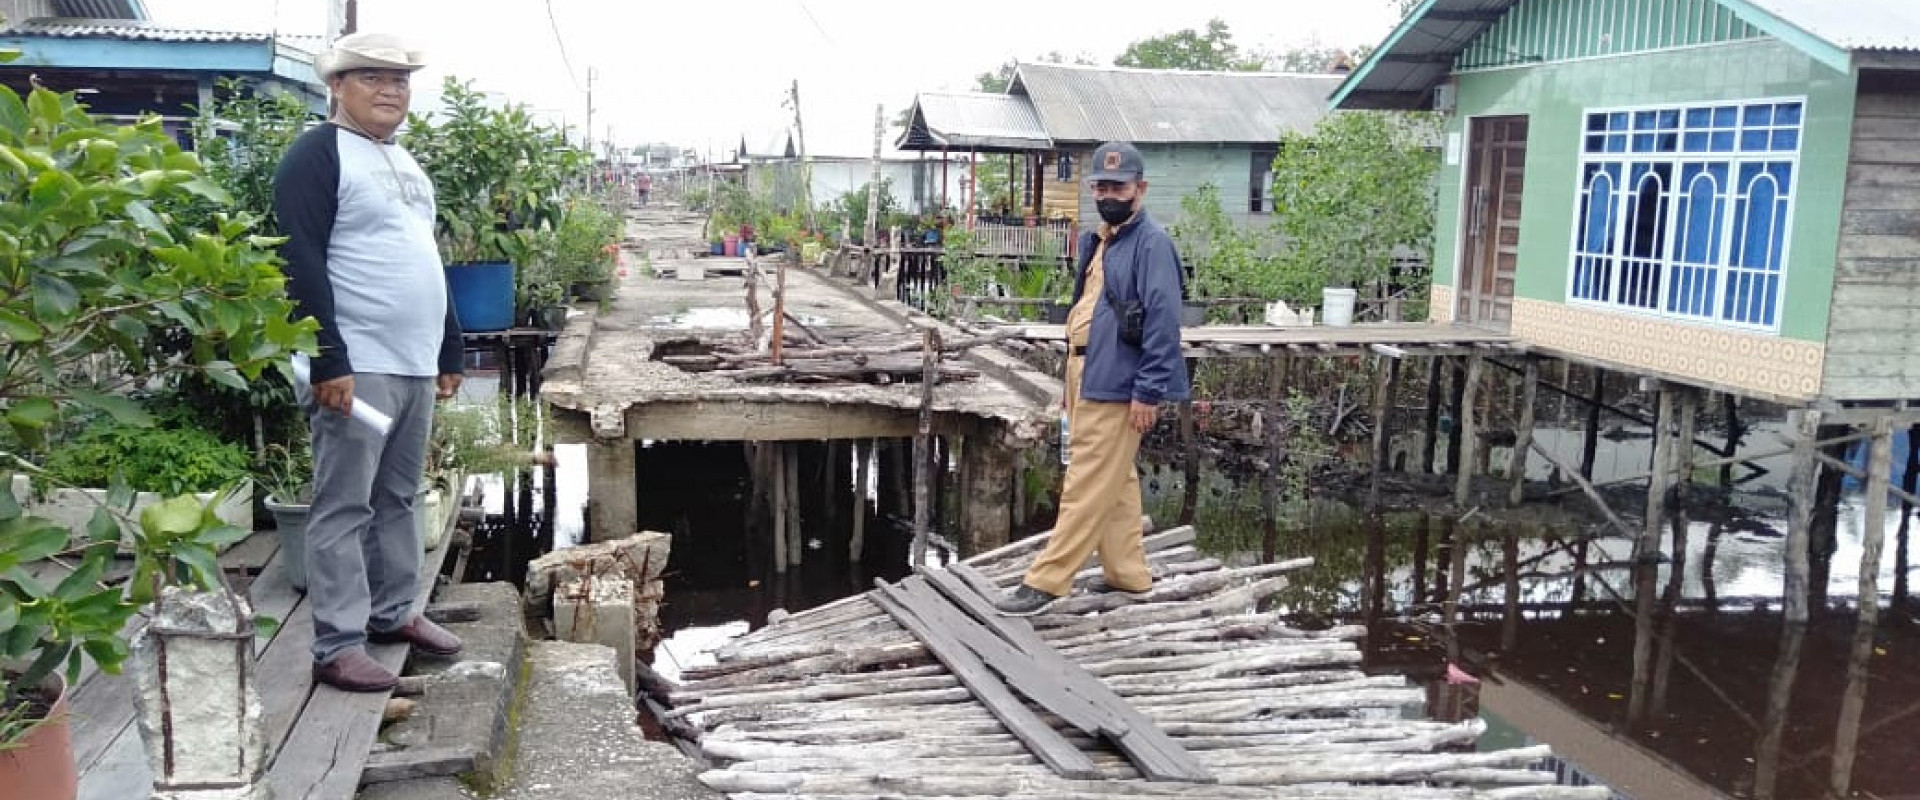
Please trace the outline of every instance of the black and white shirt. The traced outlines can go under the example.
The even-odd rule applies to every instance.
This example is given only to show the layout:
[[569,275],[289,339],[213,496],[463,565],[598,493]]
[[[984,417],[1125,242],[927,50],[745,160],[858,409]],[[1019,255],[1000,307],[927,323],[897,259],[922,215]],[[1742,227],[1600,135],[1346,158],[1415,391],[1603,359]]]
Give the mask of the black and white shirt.
[[432,183],[410,154],[396,144],[380,142],[330,123],[306,131],[289,149],[275,175],[275,208],[279,227],[288,240],[282,249],[297,314],[315,317],[320,322],[320,355],[311,362],[312,380],[317,382],[355,373],[424,377],[461,373],[462,334],[452,308],[434,236],[435,208]]

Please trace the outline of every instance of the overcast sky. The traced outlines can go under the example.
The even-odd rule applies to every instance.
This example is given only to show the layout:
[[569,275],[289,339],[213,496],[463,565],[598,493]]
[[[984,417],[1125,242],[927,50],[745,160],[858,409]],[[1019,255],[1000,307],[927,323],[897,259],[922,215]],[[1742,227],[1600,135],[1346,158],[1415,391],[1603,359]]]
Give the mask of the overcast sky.
[[[1398,19],[1392,0],[1113,0],[1077,3],[1011,0],[929,5],[827,0],[704,0],[358,0],[360,30],[400,33],[429,53],[430,65],[416,80],[416,107],[434,102],[431,89],[450,74],[581,129],[586,124],[588,70],[593,70],[593,138],[621,142],[666,141],[726,156],[744,132],[761,138],[792,118],[782,104],[791,81],[798,79],[810,150],[818,154],[864,155],[870,146],[874,104],[885,104],[889,119],[910,104],[916,91],[970,91],[975,75],[1011,58],[1030,58],[1050,51],[1087,55],[1105,65],[1132,40],[1224,19],[1241,45],[1279,50],[1306,44],[1350,46],[1381,41]],[[186,27],[320,34],[326,26],[327,0],[146,0],[155,22]]]

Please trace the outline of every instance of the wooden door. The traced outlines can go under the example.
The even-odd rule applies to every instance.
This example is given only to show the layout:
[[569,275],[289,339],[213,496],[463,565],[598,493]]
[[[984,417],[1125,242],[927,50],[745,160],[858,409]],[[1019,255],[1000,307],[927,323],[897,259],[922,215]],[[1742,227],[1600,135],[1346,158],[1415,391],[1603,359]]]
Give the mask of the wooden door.
[[1460,322],[1503,329],[1511,324],[1519,239],[1528,118],[1524,116],[1475,118],[1470,122],[1471,136],[1466,171],[1467,189],[1463,218],[1464,249],[1455,317]]

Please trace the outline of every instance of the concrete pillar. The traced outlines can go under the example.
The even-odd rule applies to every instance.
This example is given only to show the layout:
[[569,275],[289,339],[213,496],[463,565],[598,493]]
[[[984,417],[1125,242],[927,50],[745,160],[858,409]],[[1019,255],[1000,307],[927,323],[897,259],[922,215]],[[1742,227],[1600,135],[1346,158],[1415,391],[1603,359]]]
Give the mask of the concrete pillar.
[[152,774],[155,800],[263,800],[271,794],[262,778],[266,758],[260,697],[252,667],[254,634],[251,609],[242,596],[167,588],[154,606],[154,620],[133,638],[131,655],[137,690],[137,719]]
[[1011,525],[1016,452],[987,436],[968,437],[962,451],[963,493],[960,510],[963,556],[987,551],[1009,543]]
[[636,441],[621,438],[612,440],[595,440],[588,444],[589,528],[591,541],[611,541],[631,536],[638,530],[636,456]]
[[621,576],[604,575],[578,577],[567,582],[554,597],[555,636],[563,641],[606,645],[614,650],[619,674],[630,696],[634,690],[635,636],[634,592],[632,582]]

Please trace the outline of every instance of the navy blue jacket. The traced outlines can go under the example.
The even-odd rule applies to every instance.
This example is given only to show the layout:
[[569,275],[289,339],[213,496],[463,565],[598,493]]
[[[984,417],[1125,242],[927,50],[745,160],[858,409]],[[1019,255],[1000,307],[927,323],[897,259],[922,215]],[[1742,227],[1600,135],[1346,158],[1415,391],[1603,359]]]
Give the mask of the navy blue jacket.
[[[1149,405],[1189,399],[1190,383],[1180,343],[1183,267],[1168,232],[1142,210],[1107,243],[1103,259],[1105,293],[1094,309],[1080,392],[1081,399],[1099,402],[1137,401]],[[1146,312],[1141,346],[1131,346],[1120,340],[1118,316],[1109,297],[1122,302],[1141,300]],[[1075,274],[1074,300],[1077,304],[1085,288],[1085,265],[1099,243],[1097,235],[1088,231],[1079,240],[1081,267]]]

